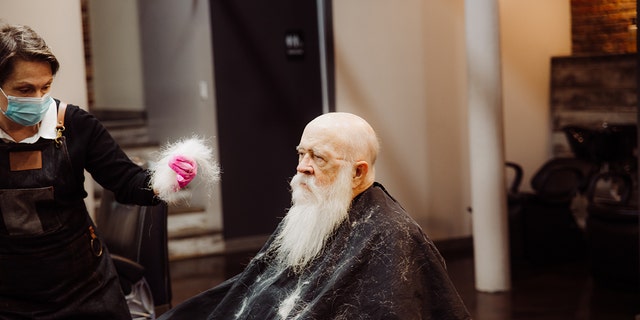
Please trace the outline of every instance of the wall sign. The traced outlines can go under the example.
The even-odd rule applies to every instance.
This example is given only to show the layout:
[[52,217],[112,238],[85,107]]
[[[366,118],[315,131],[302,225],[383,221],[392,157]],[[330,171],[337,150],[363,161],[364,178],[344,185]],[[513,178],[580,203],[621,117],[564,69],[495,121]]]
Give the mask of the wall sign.
[[285,32],[285,49],[286,57],[291,60],[303,59],[305,53],[304,42],[304,36],[302,30],[293,30]]

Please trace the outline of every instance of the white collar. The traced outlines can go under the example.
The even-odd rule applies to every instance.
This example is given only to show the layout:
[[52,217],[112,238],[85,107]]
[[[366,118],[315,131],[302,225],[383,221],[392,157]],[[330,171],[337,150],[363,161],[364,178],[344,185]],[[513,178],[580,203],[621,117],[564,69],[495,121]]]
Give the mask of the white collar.
[[[40,137],[48,139],[55,139],[56,135],[57,112],[56,103],[52,98],[52,101],[40,124],[38,132],[32,136],[24,139],[19,143],[35,143]],[[0,138],[6,140],[15,142],[15,140],[4,131],[5,130],[0,129]]]

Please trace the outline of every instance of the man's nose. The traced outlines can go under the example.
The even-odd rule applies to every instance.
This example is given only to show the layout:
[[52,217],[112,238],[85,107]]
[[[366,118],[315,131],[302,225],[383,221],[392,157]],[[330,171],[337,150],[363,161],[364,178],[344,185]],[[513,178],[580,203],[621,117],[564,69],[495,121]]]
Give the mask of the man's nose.
[[309,174],[313,174],[313,167],[311,164],[310,157],[306,155],[305,156],[301,158],[296,169],[298,173]]

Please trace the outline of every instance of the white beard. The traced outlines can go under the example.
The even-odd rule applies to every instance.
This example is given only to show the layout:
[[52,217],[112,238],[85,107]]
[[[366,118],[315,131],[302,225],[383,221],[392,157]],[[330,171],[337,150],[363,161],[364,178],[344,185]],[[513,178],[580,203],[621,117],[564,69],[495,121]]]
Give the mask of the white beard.
[[[336,179],[331,185],[319,187],[313,177],[298,173],[291,181],[292,195],[292,206],[283,220],[283,226],[280,233],[276,236],[272,248],[275,248],[276,256],[280,263],[292,268],[298,272],[308,265],[322,250],[335,229],[347,218],[352,199],[352,174],[350,166],[343,166],[340,170]],[[300,184],[305,183],[306,187]]]

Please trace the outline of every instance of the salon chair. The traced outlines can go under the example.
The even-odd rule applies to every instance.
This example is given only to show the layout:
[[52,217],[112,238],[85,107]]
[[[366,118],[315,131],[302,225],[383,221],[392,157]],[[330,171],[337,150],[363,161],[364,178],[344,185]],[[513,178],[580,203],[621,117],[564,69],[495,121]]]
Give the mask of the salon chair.
[[522,208],[524,195],[519,190],[523,177],[524,172],[521,166],[514,162],[507,161],[505,164],[507,169],[507,193],[508,215],[509,233],[510,255],[512,262],[520,262],[524,260],[524,226],[522,220]]
[[598,167],[594,164],[584,160],[575,158],[553,158],[542,165],[533,176],[530,182],[533,192],[519,192],[513,185],[508,192],[508,198],[510,237],[512,259],[539,265],[543,265],[572,260],[583,257],[585,253],[584,235],[577,223],[572,210],[572,204],[576,196],[585,192],[588,187],[590,179],[597,173]]
[[562,128],[571,150],[575,157],[597,164],[604,171],[625,172],[629,173],[637,171],[637,159],[636,155],[637,145],[637,126],[634,124],[612,124],[604,123],[597,128],[590,128],[572,125],[566,126]]
[[640,221],[635,183],[630,175],[618,172],[606,172],[598,175],[593,179],[587,194],[590,203],[587,208],[586,233],[589,260],[591,273],[595,284],[604,287],[634,291],[640,291],[640,239],[639,235]]
[[169,268],[167,240],[167,205],[163,203],[155,206],[142,206],[122,204],[116,201],[112,192],[104,190],[102,194],[101,203],[96,216],[96,225],[113,259],[133,319],[153,319],[171,308],[171,299],[172,295]]

